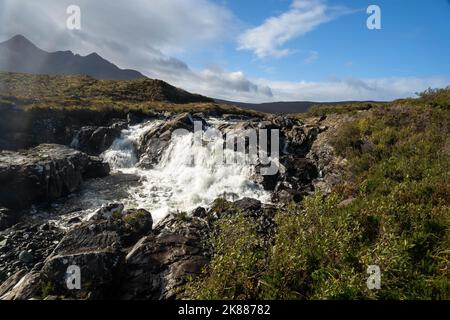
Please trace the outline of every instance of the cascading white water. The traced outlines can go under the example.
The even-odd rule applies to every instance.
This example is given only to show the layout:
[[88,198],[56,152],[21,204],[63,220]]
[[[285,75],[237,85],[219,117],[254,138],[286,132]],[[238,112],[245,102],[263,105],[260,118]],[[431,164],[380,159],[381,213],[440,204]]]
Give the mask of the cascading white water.
[[270,195],[260,186],[249,180],[254,171],[254,166],[243,161],[223,164],[223,158],[214,152],[218,147],[223,148],[223,140],[218,139],[212,144],[193,144],[193,133],[181,136],[173,136],[169,146],[164,152],[158,165],[151,169],[144,169],[137,166],[138,161],[135,151],[135,146],[143,134],[161,122],[152,121],[145,124],[135,126],[123,131],[121,137],[114,142],[111,148],[102,155],[105,160],[109,162],[114,171],[136,174],[141,178],[141,185],[130,189],[130,198],[122,200],[126,206],[144,208],[152,212],[155,221],[158,221],[171,212],[180,211],[188,212],[199,206],[209,206],[213,200],[224,195],[234,195],[238,198],[247,197],[255,198],[265,202],[269,201]]

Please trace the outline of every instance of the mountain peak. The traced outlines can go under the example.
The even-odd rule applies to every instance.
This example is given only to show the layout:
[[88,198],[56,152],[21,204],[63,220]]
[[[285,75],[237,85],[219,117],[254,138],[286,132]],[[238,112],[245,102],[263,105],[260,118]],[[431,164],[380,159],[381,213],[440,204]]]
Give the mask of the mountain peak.
[[95,52],[84,57],[76,54],[70,51],[59,51],[50,53],[39,48],[24,36],[19,34],[4,42],[0,43],[0,70],[10,72],[56,75],[87,75],[97,79],[123,80],[140,79],[146,77],[139,72],[134,70],[126,70],[122,69],[105,59]]
[[2,43],[0,43],[0,45],[4,45],[15,48],[31,48],[29,47],[37,48],[33,43],[24,36],[19,34],[14,36],[8,40]]

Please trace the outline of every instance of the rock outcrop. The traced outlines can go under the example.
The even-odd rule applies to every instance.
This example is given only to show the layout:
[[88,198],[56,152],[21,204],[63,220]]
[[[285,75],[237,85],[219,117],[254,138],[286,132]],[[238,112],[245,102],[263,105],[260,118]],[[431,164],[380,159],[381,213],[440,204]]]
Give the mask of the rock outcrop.
[[[121,204],[112,204],[99,209],[90,220],[79,223],[69,229],[47,257],[37,256],[31,265],[38,262],[33,268],[21,265],[15,272],[8,272],[9,276],[0,287],[1,299],[22,300],[36,298],[41,299],[47,296],[55,296],[59,298],[94,299],[171,299],[180,294],[189,276],[198,275],[209,261],[210,253],[207,240],[209,235],[210,226],[208,221],[201,218],[179,214],[168,216],[153,228],[151,214],[142,209],[123,211]],[[78,291],[67,287],[68,278],[67,269],[72,266],[79,267],[81,287]]]
[[208,251],[205,246],[206,237],[209,226],[205,220],[194,217],[169,216],[158,225],[152,234],[141,239],[130,251],[125,258],[125,267],[122,284],[123,299],[168,299],[175,298],[180,291],[188,276],[198,275],[204,266],[209,262]]
[[181,113],[183,114],[176,115],[147,132],[142,138],[139,144],[140,165],[144,167],[150,168],[159,161],[164,151],[168,146],[172,137],[172,134],[175,130],[182,129],[186,130],[190,132],[194,132],[194,122],[198,121],[202,123],[202,129],[206,123],[206,121],[198,115],[192,115],[189,113]]
[[79,150],[84,152],[90,155],[98,156],[105,151],[113,144],[114,140],[120,136],[121,132],[125,125],[120,123],[109,127],[98,127],[92,126],[82,127],[77,134],[73,142],[73,146]]
[[83,153],[61,145],[45,144],[28,150],[19,152],[3,151],[0,152],[0,204],[11,209],[18,209],[25,208],[33,204],[52,200],[68,194],[78,189],[84,178],[93,178],[106,176],[109,172],[109,166],[99,158],[91,157]]
[[77,297],[82,297],[83,293],[92,295],[92,297],[101,298],[106,298],[111,289],[115,273],[121,261],[121,256],[120,252],[121,246],[120,231],[121,225],[113,220],[104,220],[100,221],[93,221],[84,223],[73,228],[67,233],[52,253],[46,260],[42,269],[43,276],[54,285],[55,292],[63,292],[68,291],[66,274],[69,266],[76,266],[80,268],[80,272],[83,290],[76,293]]

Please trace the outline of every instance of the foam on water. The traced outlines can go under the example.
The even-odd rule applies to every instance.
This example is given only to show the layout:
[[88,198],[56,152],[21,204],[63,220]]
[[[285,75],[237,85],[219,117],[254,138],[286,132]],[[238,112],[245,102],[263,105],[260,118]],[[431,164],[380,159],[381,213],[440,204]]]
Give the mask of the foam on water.
[[[235,196],[236,198],[249,197],[255,198],[265,202],[269,202],[269,193],[263,190],[262,186],[256,184],[248,179],[254,172],[254,166],[243,161],[236,161],[224,164],[222,156],[213,151],[223,147],[223,140],[219,139],[209,144],[193,144],[193,133],[181,136],[173,136],[168,148],[164,151],[160,163],[152,169],[144,169],[137,166],[139,160],[135,151],[141,137],[149,130],[160,124],[159,120],[131,127],[123,131],[121,137],[114,142],[111,148],[101,156],[110,163],[113,171],[136,174],[141,178],[140,186],[130,188],[128,198],[123,200],[126,207],[135,207],[144,208],[151,212],[156,222],[171,212],[182,211],[189,211],[199,206],[208,206],[215,199],[225,194]],[[236,155],[243,160],[245,155]],[[226,150],[225,156],[232,151]]]

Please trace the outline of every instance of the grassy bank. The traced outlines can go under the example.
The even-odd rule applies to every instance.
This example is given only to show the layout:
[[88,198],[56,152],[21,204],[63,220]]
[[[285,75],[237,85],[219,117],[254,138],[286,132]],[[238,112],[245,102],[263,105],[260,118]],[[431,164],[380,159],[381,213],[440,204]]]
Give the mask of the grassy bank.
[[[301,203],[279,211],[276,216],[277,232],[270,245],[265,245],[253,227],[251,220],[239,215],[219,220],[214,227],[221,231],[211,240],[216,251],[211,263],[202,276],[189,282],[186,288],[185,297],[199,299],[450,299],[450,130],[449,89],[424,92],[418,100],[402,100],[361,109],[360,105],[321,110],[322,114],[365,111],[355,120],[341,127],[332,142],[336,152],[348,160],[345,179],[327,196],[317,193],[304,199]],[[368,265],[378,265],[381,270],[381,290],[368,290],[366,283],[368,278],[367,269]],[[312,115],[318,115],[317,110],[312,110]]]

